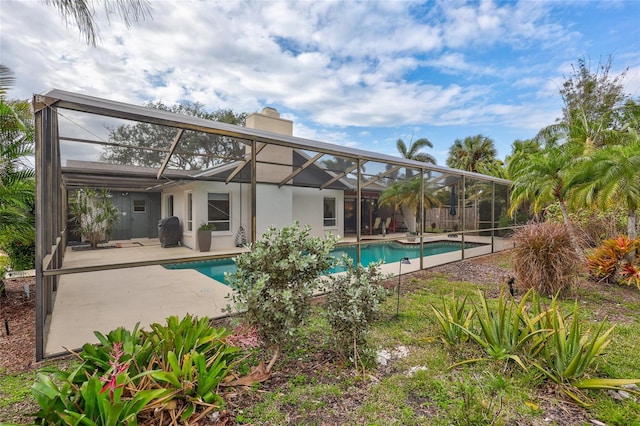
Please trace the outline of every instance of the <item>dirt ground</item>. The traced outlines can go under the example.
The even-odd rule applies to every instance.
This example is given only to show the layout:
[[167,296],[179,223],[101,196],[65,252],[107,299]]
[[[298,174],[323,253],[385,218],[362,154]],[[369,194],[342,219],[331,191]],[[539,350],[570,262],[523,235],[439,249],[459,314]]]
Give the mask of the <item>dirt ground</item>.
[[[35,362],[35,278],[5,280],[6,297],[0,295],[0,371],[13,372],[23,371],[31,367]],[[29,287],[29,295],[27,298],[24,287]],[[7,327],[9,332],[7,335]]]
[[[40,366],[35,363],[35,278],[6,280],[6,297],[0,297],[0,399],[2,378],[3,374],[34,370]],[[454,281],[467,281],[495,286],[489,286],[489,292],[493,292],[497,295],[499,287],[512,273],[511,269],[502,265],[508,265],[507,254],[498,254],[464,261],[402,276],[403,291],[413,291],[412,279],[442,273],[448,274]],[[279,370],[260,388],[264,390],[277,389],[286,389],[288,381],[301,375],[327,376],[332,378],[332,382],[343,379],[332,371],[334,362],[338,362],[332,353],[317,354],[317,359],[298,363],[287,363],[286,370]],[[362,384],[347,394],[335,398],[332,406],[323,411],[322,417],[333,412],[333,418],[323,417],[318,424],[336,425],[343,424],[347,418],[341,418],[340,413],[346,414],[362,404],[369,391],[369,385]],[[549,403],[541,407],[545,414],[544,424],[554,424],[564,426],[582,425],[590,422],[582,411],[569,405],[557,404],[556,399],[549,395]],[[37,411],[38,407],[32,400],[4,408],[0,407],[0,421],[27,423],[32,419],[27,414]],[[603,319],[606,313],[613,321],[629,321],[617,300],[621,295],[617,294],[610,297],[604,296],[601,311]],[[259,394],[231,394],[226,395],[231,412],[240,410],[255,399],[260,397]],[[634,289],[627,289],[616,286],[612,291],[625,293],[622,297],[640,300],[639,292]],[[309,418],[296,420],[292,418],[291,424],[300,424],[308,422]],[[29,285],[29,297],[25,295],[24,285]],[[581,283],[582,286],[596,286],[596,283]],[[375,374],[384,376],[385,371],[382,369]],[[333,374],[323,375],[325,369]],[[5,324],[10,328],[7,335]],[[233,415],[225,419],[232,421]]]

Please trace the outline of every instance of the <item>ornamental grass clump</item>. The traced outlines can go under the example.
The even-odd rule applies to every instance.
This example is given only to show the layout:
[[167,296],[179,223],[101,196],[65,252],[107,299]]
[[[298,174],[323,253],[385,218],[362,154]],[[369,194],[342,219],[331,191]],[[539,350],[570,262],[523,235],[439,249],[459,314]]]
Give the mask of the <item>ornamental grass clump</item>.
[[513,262],[517,285],[526,290],[533,288],[540,294],[550,296],[566,290],[572,286],[581,269],[581,264],[572,246],[570,233],[563,224],[548,222],[531,223],[517,230],[514,234],[513,239],[515,246],[513,250]]
[[279,229],[271,226],[261,239],[253,244],[251,252],[244,253],[236,257],[237,272],[233,274],[226,274],[226,278],[234,292],[229,296],[234,306],[227,309],[242,312],[243,320],[259,329],[262,340],[273,348],[273,355],[265,370],[268,375],[279,357],[286,342],[294,336],[297,330],[309,316],[313,292],[318,288],[321,276],[336,262],[330,253],[339,237],[328,235],[324,238],[310,236],[310,226],[301,227],[297,224]]

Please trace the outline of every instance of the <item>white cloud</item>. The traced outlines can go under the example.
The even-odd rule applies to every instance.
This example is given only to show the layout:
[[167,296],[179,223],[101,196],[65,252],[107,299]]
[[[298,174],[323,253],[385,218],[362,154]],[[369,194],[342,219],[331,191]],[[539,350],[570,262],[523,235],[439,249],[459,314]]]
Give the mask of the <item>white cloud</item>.
[[[399,129],[403,126],[439,127],[454,126],[472,131],[478,126],[520,128],[529,133],[533,127],[551,123],[558,114],[557,84],[587,45],[605,36],[592,33],[580,20],[582,15],[566,11],[586,12],[590,6],[581,3],[564,5],[548,2],[439,1],[432,3],[389,1],[352,2],[348,1],[153,1],[153,18],[135,24],[129,29],[114,16],[110,24],[101,16],[102,39],[97,49],[86,45],[72,24],[65,28],[55,8],[41,2],[5,0],[0,14],[2,62],[13,69],[19,82],[11,95],[24,98],[53,87],[138,104],[159,100],[170,104],[184,99],[201,102],[209,109],[225,108],[252,113],[269,104],[295,113],[297,135],[353,146],[378,141],[381,150],[384,143],[394,143],[398,136],[384,139],[376,136],[376,127]],[[628,44],[616,46],[616,56],[631,67],[625,82],[627,90],[637,97],[640,90],[640,46],[630,38]],[[365,129],[368,136],[347,133],[345,127]]]

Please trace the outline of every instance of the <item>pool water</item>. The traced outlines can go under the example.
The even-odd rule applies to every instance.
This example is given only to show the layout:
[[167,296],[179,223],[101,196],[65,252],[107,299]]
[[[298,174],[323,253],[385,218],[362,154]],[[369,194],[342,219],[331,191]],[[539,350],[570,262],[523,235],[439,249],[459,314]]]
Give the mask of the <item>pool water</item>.
[[[361,246],[361,263],[364,265],[381,260],[385,263],[399,262],[403,257],[414,258],[420,258],[420,244],[403,244],[395,242],[365,244]],[[224,276],[225,272],[235,273],[237,269],[235,263],[232,258],[163,265],[166,269],[194,269],[199,272],[222,283],[226,283]],[[424,243],[423,256],[427,256],[461,250],[462,243],[454,241],[440,241]],[[357,246],[355,245],[337,247],[331,252],[332,256],[338,259],[342,258],[343,254],[347,254],[350,258],[355,259]],[[341,272],[345,270],[344,266],[339,265],[326,272],[331,273]],[[465,249],[479,246],[482,244],[465,242]]]

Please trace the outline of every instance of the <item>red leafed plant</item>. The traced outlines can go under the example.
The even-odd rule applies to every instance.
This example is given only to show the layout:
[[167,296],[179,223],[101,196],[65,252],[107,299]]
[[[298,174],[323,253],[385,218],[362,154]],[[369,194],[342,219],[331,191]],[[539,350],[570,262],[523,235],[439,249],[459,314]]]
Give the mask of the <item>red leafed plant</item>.
[[620,282],[622,284],[631,285],[635,285],[640,291],[640,265],[635,264],[631,263],[625,263],[621,268],[619,273],[621,277]]
[[625,235],[621,235],[615,238],[603,241],[602,245],[595,250],[591,255],[587,256],[587,265],[590,272],[595,278],[602,280],[612,281],[619,270],[627,261],[624,259],[631,253],[637,250],[640,245],[640,240],[631,240]]

